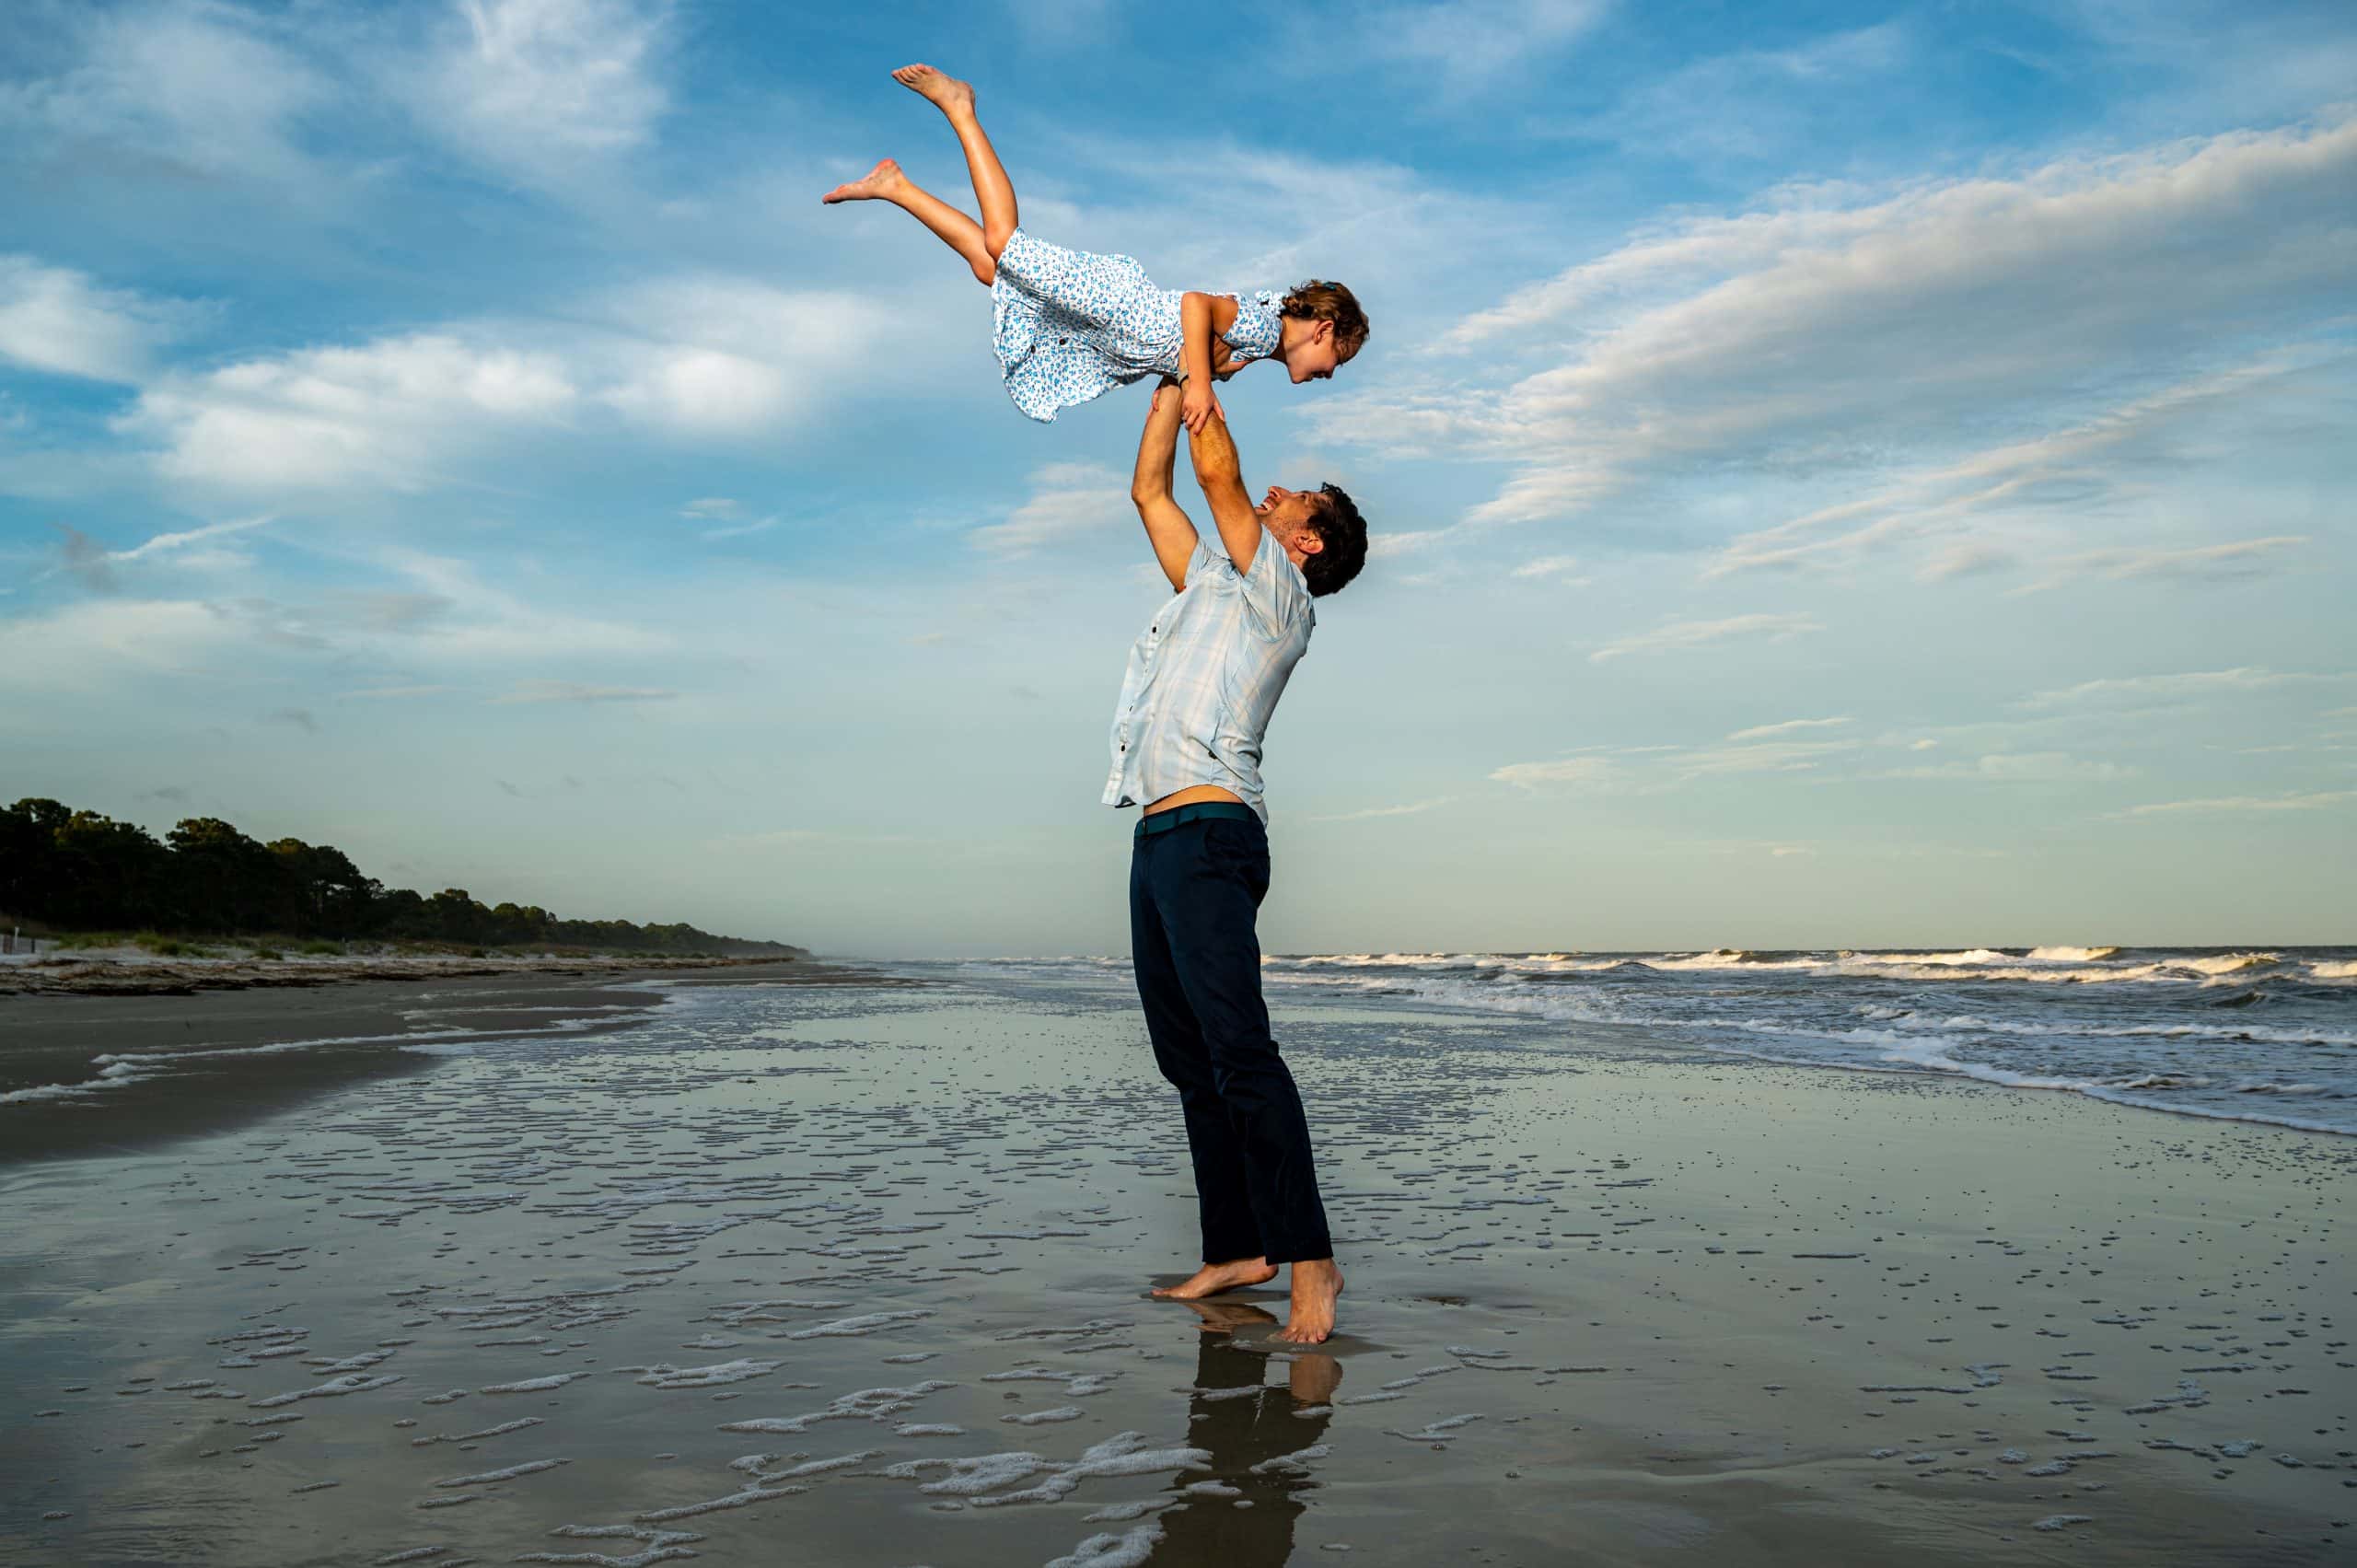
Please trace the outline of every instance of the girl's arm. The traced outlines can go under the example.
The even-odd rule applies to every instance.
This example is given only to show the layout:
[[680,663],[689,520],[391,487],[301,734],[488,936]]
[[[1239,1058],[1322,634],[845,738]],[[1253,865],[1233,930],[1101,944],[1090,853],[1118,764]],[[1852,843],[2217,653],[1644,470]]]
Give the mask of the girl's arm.
[[1229,297],[1190,291],[1183,295],[1181,308],[1182,341],[1181,365],[1187,376],[1182,401],[1182,419],[1190,432],[1201,432],[1206,420],[1216,412],[1224,416],[1212,385],[1213,341],[1234,324],[1237,310],[1237,301]]

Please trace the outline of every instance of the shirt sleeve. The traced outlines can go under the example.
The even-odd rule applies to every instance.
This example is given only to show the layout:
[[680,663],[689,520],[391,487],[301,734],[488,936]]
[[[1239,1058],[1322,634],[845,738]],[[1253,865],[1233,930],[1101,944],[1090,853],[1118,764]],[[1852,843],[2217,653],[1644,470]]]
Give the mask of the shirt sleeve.
[[1281,342],[1282,328],[1278,296],[1266,291],[1235,296],[1237,308],[1235,320],[1222,336],[1237,362],[1265,358],[1274,354]]
[[1206,572],[1215,567],[1225,567],[1228,563],[1225,556],[1213,550],[1199,533],[1197,544],[1185,570],[1183,581],[1185,586],[1190,587]]
[[1242,596],[1260,632],[1272,639],[1286,634],[1310,606],[1305,579],[1277,541],[1264,535],[1255,548],[1250,566],[1240,575]]

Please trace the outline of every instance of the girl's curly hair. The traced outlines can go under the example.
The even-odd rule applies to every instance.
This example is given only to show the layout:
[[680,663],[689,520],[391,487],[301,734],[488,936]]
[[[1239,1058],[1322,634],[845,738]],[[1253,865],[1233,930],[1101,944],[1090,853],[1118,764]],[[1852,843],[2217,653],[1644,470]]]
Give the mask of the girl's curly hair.
[[1283,298],[1280,314],[1302,319],[1331,321],[1337,352],[1343,360],[1354,356],[1365,341],[1370,330],[1366,315],[1352,291],[1344,285],[1330,280],[1310,279],[1295,285]]

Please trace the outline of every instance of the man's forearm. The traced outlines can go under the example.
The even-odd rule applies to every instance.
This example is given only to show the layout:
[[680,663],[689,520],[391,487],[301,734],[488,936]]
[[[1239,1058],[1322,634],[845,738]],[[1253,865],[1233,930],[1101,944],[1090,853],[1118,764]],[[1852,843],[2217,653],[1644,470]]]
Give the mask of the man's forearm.
[[1229,557],[1238,572],[1248,569],[1258,549],[1262,530],[1241,482],[1238,454],[1225,421],[1210,420],[1202,430],[1190,430],[1190,455],[1195,474]]
[[1241,490],[1240,461],[1232,436],[1224,421],[1207,423],[1205,428],[1189,433],[1190,461],[1199,483],[1203,487],[1208,497],[1214,482],[1225,481],[1236,484]]
[[1174,383],[1167,379],[1157,389],[1140,444],[1132,479],[1132,498],[1140,503],[1170,499],[1175,464],[1176,443],[1182,415]]

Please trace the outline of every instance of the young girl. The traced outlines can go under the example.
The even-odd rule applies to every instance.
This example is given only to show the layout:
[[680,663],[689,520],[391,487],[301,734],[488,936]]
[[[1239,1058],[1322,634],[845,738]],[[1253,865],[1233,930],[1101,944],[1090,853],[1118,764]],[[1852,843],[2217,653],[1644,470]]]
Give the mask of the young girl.
[[1181,377],[1183,418],[1191,431],[1224,414],[1211,384],[1258,359],[1282,361],[1295,384],[1327,378],[1358,352],[1369,331],[1366,318],[1348,287],[1315,279],[1284,293],[1220,294],[1160,290],[1132,257],[1076,251],[1042,241],[1020,229],[1012,184],[976,117],[973,87],[920,63],[893,71],[894,78],[941,108],[965,152],[982,217],[980,223],[917,186],[888,157],[865,178],[828,192],[824,203],[882,199],[908,211],[970,263],[975,276],[994,294],[994,346],[1010,396],[1022,413],[1051,423],[1061,408],[1092,400],[1117,386],[1167,374]]

